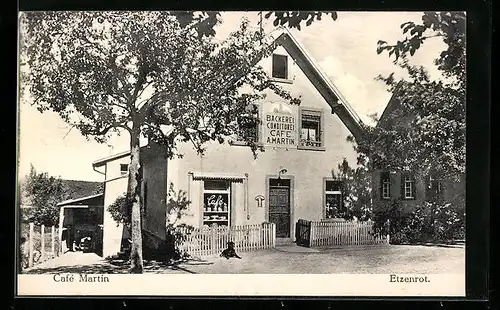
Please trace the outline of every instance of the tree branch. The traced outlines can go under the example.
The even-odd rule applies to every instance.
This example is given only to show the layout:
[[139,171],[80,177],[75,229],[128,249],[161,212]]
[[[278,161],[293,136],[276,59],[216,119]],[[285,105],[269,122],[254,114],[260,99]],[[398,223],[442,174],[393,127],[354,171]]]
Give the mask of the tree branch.
[[134,91],[133,92],[132,97],[134,100],[135,101],[138,97],[139,92],[141,89],[147,75],[146,66],[143,64],[142,63],[139,67],[139,74],[138,78],[134,87]]
[[[130,107],[126,105],[121,104],[116,102],[111,102],[108,104],[115,106],[116,106],[125,110],[129,112],[130,112]],[[116,94],[111,94],[111,96],[117,100],[119,100],[116,96]]]
[[113,122],[112,124],[100,130],[96,130],[92,132],[92,135],[98,136],[107,134],[111,129],[117,128],[121,128],[126,130],[130,133],[131,133],[131,129],[125,124],[118,122]]

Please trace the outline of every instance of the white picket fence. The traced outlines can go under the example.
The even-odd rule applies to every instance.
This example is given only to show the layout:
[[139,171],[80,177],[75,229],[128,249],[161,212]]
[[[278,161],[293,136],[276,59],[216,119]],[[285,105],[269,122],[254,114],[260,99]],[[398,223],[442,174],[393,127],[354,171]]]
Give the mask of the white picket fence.
[[276,225],[273,223],[262,223],[264,224],[233,226],[231,227],[223,226],[198,228],[192,229],[180,228],[176,231],[182,232],[185,238],[180,247],[184,251],[193,257],[202,257],[220,254],[226,248],[229,241],[234,242],[236,251],[241,252],[273,248],[275,247],[276,231]]
[[328,222],[325,221],[321,222],[310,222],[310,247],[334,246],[339,245],[368,245],[389,244],[389,236],[376,234],[373,225],[374,223],[370,221],[364,222]]
[[29,223],[29,231],[27,240],[24,243],[20,244],[21,248],[21,269],[29,268],[60,255],[60,241],[58,235],[59,230],[56,226],[46,227],[44,225],[38,226],[33,223]]

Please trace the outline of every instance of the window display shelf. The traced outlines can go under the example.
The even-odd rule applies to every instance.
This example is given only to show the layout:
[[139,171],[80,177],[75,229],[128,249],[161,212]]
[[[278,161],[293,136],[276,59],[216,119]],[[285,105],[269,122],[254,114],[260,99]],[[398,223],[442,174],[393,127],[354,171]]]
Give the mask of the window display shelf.
[[226,219],[211,219],[207,220],[202,220],[205,222],[228,222],[228,220]]

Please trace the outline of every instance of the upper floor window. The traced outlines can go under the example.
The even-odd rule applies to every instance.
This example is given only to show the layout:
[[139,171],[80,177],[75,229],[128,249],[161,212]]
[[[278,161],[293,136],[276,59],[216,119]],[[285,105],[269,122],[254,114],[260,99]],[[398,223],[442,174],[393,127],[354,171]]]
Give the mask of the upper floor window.
[[382,172],[380,176],[381,192],[381,198],[384,199],[390,199],[391,197],[391,183],[390,176],[388,172]]
[[416,195],[415,190],[415,180],[413,176],[407,175],[403,175],[402,182],[403,188],[403,198],[406,199],[415,199]]
[[272,78],[288,79],[288,56],[284,55],[273,54],[272,63]]
[[322,118],[323,116],[321,111],[301,110],[301,114],[300,145],[301,146],[316,148],[319,148],[323,146],[322,127]]
[[128,174],[128,170],[129,166],[128,164],[120,164],[120,171],[121,175],[124,175]]
[[337,180],[325,180],[325,218],[336,218],[341,217],[343,212],[345,212],[344,208],[342,186],[342,182]]

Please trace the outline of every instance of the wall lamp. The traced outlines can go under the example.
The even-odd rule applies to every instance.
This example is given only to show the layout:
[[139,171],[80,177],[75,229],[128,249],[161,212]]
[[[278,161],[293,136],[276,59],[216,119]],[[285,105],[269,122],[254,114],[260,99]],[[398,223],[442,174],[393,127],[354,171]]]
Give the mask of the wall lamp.
[[278,172],[278,180],[282,179],[281,178],[282,173],[283,174],[286,174],[287,173],[287,169],[285,169],[282,167],[280,167],[280,170]]

